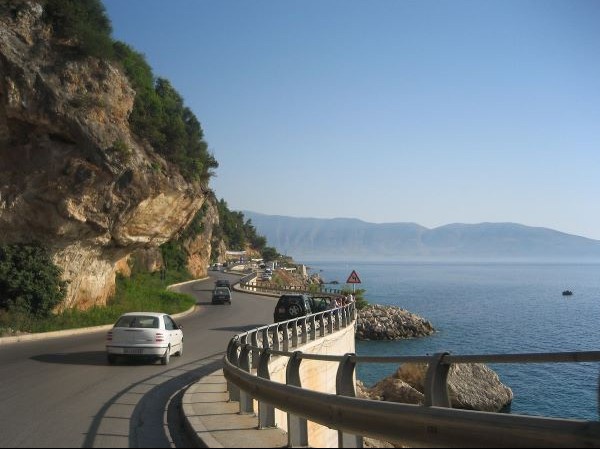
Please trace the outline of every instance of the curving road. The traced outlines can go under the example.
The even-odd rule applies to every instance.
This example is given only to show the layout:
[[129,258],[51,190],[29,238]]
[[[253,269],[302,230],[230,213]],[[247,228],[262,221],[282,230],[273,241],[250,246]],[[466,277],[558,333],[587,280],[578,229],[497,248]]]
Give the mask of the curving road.
[[[179,413],[180,398],[184,388],[200,376],[218,369],[228,341],[234,334],[272,322],[275,299],[237,292],[233,292],[232,305],[210,305],[211,292],[215,278],[181,286],[180,291],[192,293],[197,299],[198,308],[195,312],[178,320],[184,331],[184,356],[172,357],[169,365],[165,366],[155,363],[121,362],[115,366],[107,365],[104,347],[106,331],[75,336],[0,345],[0,447],[180,447],[191,446],[183,431]],[[219,278],[238,280],[237,276],[218,273]]]

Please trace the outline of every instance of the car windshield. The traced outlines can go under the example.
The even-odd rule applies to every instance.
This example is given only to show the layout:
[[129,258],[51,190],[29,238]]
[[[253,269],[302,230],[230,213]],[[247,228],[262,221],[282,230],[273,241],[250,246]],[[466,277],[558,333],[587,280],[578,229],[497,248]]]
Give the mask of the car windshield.
[[323,311],[327,309],[329,305],[330,299],[325,297],[314,297],[312,301],[313,312],[318,312]]
[[133,315],[127,315],[119,318],[117,322],[114,327],[142,328],[146,328],[155,329],[159,328],[159,321],[158,317],[153,316]]
[[220,295],[224,295],[229,294],[229,289],[225,288],[219,288],[215,289],[214,293]]

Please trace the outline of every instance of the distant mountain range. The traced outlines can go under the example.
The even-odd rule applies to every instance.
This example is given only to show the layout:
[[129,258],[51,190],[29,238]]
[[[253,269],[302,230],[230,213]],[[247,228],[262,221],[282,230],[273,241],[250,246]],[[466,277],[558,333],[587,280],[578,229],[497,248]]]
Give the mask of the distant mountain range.
[[297,260],[375,260],[438,259],[450,260],[471,259],[551,259],[600,260],[600,241],[564,233],[550,229],[509,223],[451,224],[431,229],[414,223],[396,223],[374,224],[355,219],[341,218],[330,219],[302,218],[262,214],[243,210],[244,216],[252,222],[258,233],[266,237],[269,245],[274,247],[281,253],[291,256]]

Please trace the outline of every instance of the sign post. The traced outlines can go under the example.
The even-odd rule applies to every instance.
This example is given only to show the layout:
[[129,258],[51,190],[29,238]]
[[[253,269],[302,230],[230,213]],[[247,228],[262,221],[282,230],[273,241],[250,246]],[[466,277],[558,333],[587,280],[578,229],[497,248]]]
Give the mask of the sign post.
[[349,276],[346,282],[348,284],[353,284],[353,293],[355,293],[355,288],[356,284],[360,284],[361,282],[359,277],[355,270],[353,270],[351,274]]

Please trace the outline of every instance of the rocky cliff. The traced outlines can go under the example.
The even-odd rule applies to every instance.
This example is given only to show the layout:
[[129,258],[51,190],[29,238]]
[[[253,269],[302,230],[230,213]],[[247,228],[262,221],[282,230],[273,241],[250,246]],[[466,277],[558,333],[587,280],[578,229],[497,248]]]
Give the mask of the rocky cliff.
[[37,240],[49,248],[56,264],[63,268],[65,279],[69,281],[69,291],[63,307],[85,307],[104,303],[114,290],[115,271],[121,261],[135,251],[154,248],[170,239],[187,225],[206,200],[206,186],[186,181],[175,167],[165,161],[140,137],[131,132],[128,121],[136,94],[123,73],[116,65],[90,57],[69,59],[68,42],[58,41],[42,20],[43,9],[36,1],[21,2],[18,9],[9,10],[6,4],[0,5],[0,240],[5,243]]
[[413,338],[427,336],[433,334],[435,330],[432,324],[428,321],[419,316],[397,306],[388,306],[373,304],[364,308],[358,312],[356,328],[356,338],[359,340],[396,340]]

